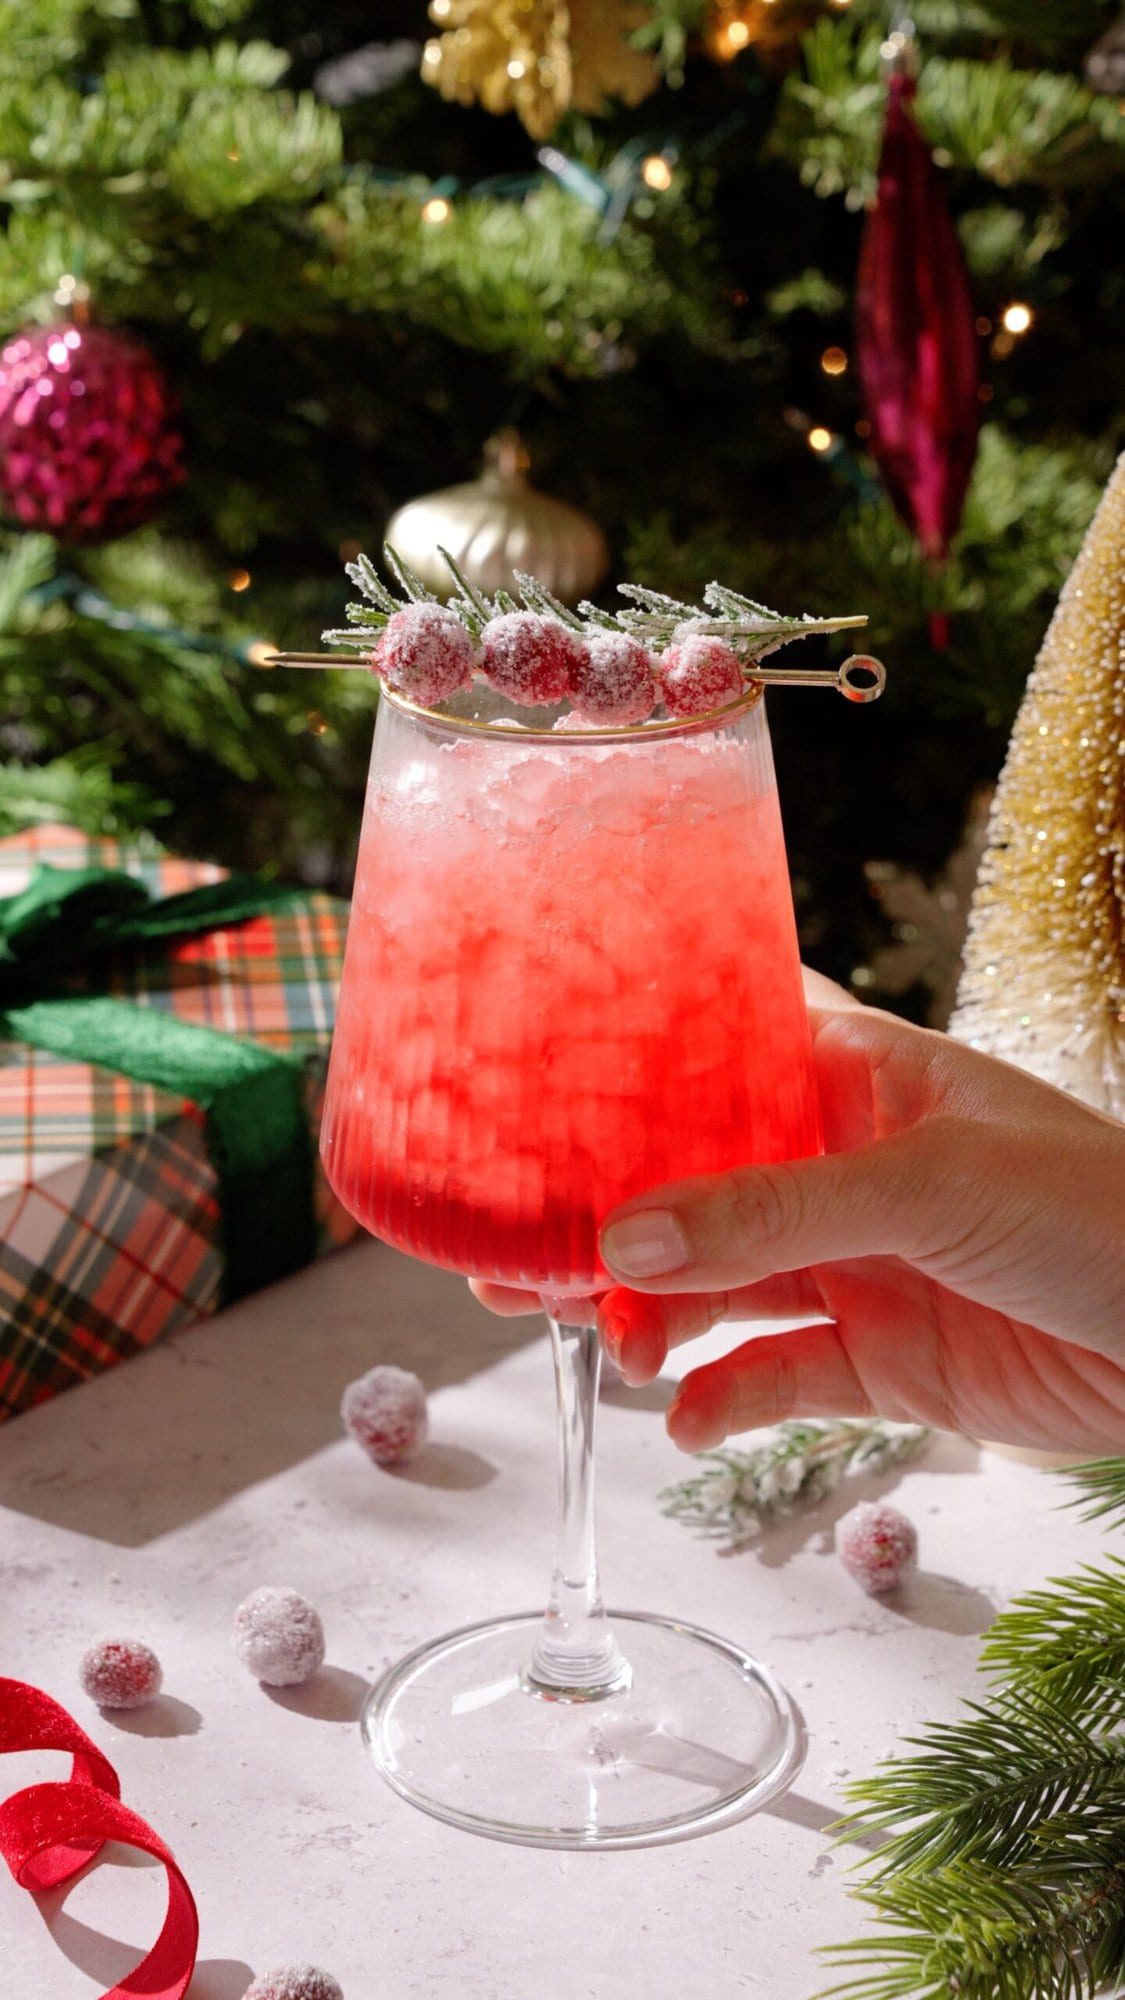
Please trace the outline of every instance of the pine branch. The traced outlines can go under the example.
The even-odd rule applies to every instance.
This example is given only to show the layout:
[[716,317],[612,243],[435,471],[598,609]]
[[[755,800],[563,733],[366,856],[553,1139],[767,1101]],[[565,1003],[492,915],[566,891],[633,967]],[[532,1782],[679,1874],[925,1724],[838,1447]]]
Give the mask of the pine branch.
[[1053,1817],[1083,1813],[1096,1833],[1100,1811],[1119,1823],[1125,1800],[1125,1739],[1113,1732],[1125,1729],[1125,1687],[1102,1681],[1091,1688],[1084,1714],[1078,1719],[1042,1686],[1012,1687],[998,1695],[990,1708],[968,1703],[968,1717],[954,1724],[935,1724],[925,1735],[906,1739],[920,1748],[922,1755],[888,1760],[874,1776],[848,1786],[848,1797],[857,1809],[839,1824],[844,1840],[876,1831],[888,1833],[871,1865],[877,1885],[921,1870],[932,1871],[971,1857],[999,1870],[1024,1864],[1049,1838]]
[[1125,1682],[1125,1560],[1110,1555],[1104,1570],[1084,1566],[1075,1576],[1059,1581],[1055,1589],[1032,1592],[1017,1598],[992,1624],[980,1660],[985,1671],[1030,1689],[1040,1689],[1072,1714],[1081,1714],[1096,1697],[1099,1684],[1115,1680]]
[[931,1874],[903,1873],[892,1882],[855,1891],[894,1933],[828,1948],[827,1962],[848,1969],[860,1963],[871,1972],[829,1989],[832,1995],[862,2000],[1050,2000],[1082,2000],[1102,1978],[1116,1981],[1125,1971],[1118,1914],[1125,1905],[1125,1841],[1117,1831],[1068,1871],[1055,1866],[1031,1866],[1017,1873],[1002,1872],[974,1858],[949,1865]]
[[1084,1520],[1107,1518],[1107,1525],[1119,1527],[1125,1519],[1125,1458],[1104,1458],[1061,1470],[1060,1477],[1079,1488],[1079,1494],[1067,1504],[1079,1509]]
[[723,1536],[732,1548],[744,1547],[766,1527],[799,1507],[815,1504],[847,1477],[860,1473],[880,1473],[918,1454],[932,1434],[920,1426],[893,1424],[878,1420],[786,1421],[751,1451],[721,1449],[696,1455],[697,1473],[660,1493],[665,1513],[716,1537]]

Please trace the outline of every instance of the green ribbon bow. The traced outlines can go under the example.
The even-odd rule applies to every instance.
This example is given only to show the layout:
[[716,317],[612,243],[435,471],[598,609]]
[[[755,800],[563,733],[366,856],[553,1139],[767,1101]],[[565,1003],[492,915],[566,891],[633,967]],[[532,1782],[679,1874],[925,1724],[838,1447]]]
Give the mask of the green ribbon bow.
[[97,868],[65,870],[42,864],[21,893],[0,901],[0,1034],[83,1063],[91,1063],[191,1100],[204,1111],[206,1144],[218,1181],[225,1264],[223,1303],[228,1303],[297,1270],[314,1257],[313,1152],[306,1114],[303,1069],[298,1061],[256,1044],[184,1021],[164,1009],[73,989],[77,978],[90,983],[101,960],[123,948],[152,946],[179,936],[227,927],[301,900],[301,892],[251,875],[239,875],[156,901],[143,883],[125,874]]

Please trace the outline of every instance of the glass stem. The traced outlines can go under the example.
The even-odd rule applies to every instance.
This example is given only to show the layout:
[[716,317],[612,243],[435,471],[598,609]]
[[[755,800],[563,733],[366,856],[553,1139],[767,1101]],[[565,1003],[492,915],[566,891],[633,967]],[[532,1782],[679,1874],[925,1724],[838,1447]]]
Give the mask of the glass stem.
[[547,1609],[526,1679],[531,1690],[556,1699],[590,1700],[627,1686],[631,1674],[603,1607],[597,1569],[594,1491],[594,1436],[601,1357],[593,1300],[543,1299],[549,1318],[558,1401],[560,1448],[559,1521],[556,1556]]

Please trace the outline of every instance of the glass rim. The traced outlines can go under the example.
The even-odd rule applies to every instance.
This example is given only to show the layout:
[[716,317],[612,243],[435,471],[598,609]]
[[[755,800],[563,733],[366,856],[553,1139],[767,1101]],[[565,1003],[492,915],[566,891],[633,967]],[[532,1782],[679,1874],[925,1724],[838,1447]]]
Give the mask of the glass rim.
[[452,715],[416,702],[379,678],[380,701],[386,700],[396,711],[442,730],[452,736],[484,736],[506,741],[571,742],[590,744],[635,743],[666,740],[711,730],[741,718],[759,705],[765,692],[765,682],[749,680],[740,695],[728,704],[696,715],[633,724],[563,727],[554,724],[513,728],[507,720],[492,720]]

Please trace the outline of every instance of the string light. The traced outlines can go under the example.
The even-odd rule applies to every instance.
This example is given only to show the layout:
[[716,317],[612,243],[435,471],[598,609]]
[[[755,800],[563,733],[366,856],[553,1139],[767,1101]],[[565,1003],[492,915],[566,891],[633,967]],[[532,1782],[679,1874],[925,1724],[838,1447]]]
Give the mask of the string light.
[[726,13],[723,18],[713,24],[708,35],[708,46],[715,57],[721,61],[731,61],[754,40],[752,22],[741,13]]
[[239,163],[241,160],[241,154],[239,150],[235,149],[227,150],[226,156],[227,160],[232,163]]
[[673,178],[672,166],[663,154],[655,154],[647,157],[642,164],[641,176],[647,186],[658,191],[665,191],[670,188]]
[[820,366],[823,372],[830,376],[837,376],[842,374],[846,371],[848,364],[848,358],[844,349],[834,344],[824,350],[820,358]]
[[251,574],[246,568],[236,568],[230,574],[228,581],[230,589],[236,593],[240,593],[249,588],[252,580]]
[[255,641],[246,648],[246,658],[252,666],[264,669],[272,668],[276,665],[279,649],[275,644],[265,641]]
[[433,196],[422,205],[421,212],[422,220],[428,224],[444,224],[449,218],[452,211],[450,202],[442,196]]
[[447,19],[452,10],[452,0],[431,0],[429,11],[432,19],[436,22]]
[[316,737],[324,736],[330,726],[324,715],[315,709],[307,714],[307,726],[309,733]]
[[813,425],[807,433],[807,442],[810,448],[819,454],[827,452],[831,447],[834,441],[833,433],[823,426]]
[[1002,326],[1011,335],[1021,335],[1029,330],[1033,322],[1033,311],[1023,302],[1014,302],[1005,309],[1002,315]]
[[523,60],[519,58],[512,58],[507,65],[507,75],[514,80],[522,79],[526,72],[526,66]]
[[440,66],[442,58],[442,51],[440,39],[430,38],[424,46],[422,60],[422,68],[432,70]]

